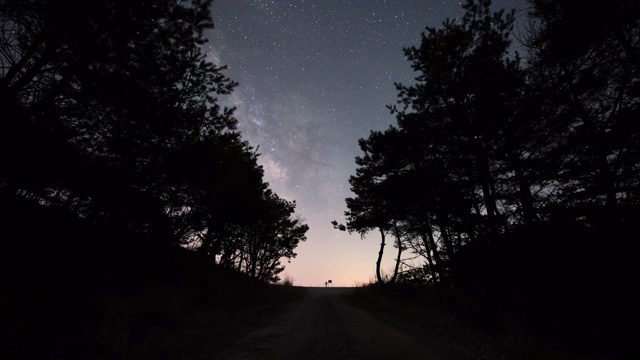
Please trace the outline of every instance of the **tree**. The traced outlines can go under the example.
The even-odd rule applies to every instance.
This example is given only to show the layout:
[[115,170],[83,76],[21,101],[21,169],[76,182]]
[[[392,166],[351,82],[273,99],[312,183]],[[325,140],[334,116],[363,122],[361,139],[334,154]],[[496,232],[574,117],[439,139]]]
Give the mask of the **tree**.
[[386,150],[392,150],[387,140],[396,130],[392,127],[385,132],[371,132],[369,138],[359,140],[360,147],[365,155],[356,158],[356,162],[359,166],[355,175],[350,177],[351,191],[356,194],[356,198],[346,198],[348,211],[345,211],[346,225],[338,224],[335,220],[331,223],[339,230],[359,233],[363,237],[372,230],[377,229],[381,235],[381,242],[376,263],[376,276],[379,284],[384,284],[386,280],[382,278],[381,264],[386,244],[386,234],[393,230],[396,237],[396,245],[398,252],[394,273],[389,282],[394,282],[397,276],[401,255],[403,248],[401,238],[397,229],[397,224],[399,220],[394,213],[399,209],[394,209],[394,204],[389,196],[388,191],[393,189],[385,184],[388,177],[397,167],[388,159]]
[[264,259],[260,276],[269,281],[277,278],[280,257],[291,258],[296,245],[303,240],[305,227],[300,220],[287,221],[259,210],[266,202],[290,216],[295,207],[270,193],[257,160],[258,152],[240,137],[232,109],[218,105],[217,96],[229,94],[237,84],[224,75],[225,67],[210,62],[202,50],[205,31],[213,27],[210,12],[211,0],[148,0],[125,2],[115,0],[79,2],[66,0],[38,1],[0,0],[0,107],[6,115],[0,127],[0,191],[46,206],[55,206],[91,223],[122,226],[160,246],[194,245],[212,258],[239,246],[234,241],[246,241],[235,236],[261,224],[260,237],[275,236],[285,242],[274,249]]
[[264,281],[279,282],[279,275],[284,269],[280,262],[284,258],[289,261],[296,256],[294,250],[300,242],[306,240],[305,234],[308,230],[308,226],[302,223],[301,218],[292,218],[295,208],[295,202],[290,202],[280,198],[270,191],[266,191],[263,198],[263,204],[260,209],[261,215],[260,220],[251,226],[247,235],[248,253],[245,266],[249,275]]
[[[8,115],[2,126],[2,178],[7,187],[31,192],[48,201],[72,201],[89,210],[83,216],[95,216],[96,220],[119,211],[112,208],[126,209],[137,205],[118,195],[133,191],[148,199],[162,199],[172,187],[162,183],[170,169],[165,168],[163,162],[171,153],[203,137],[234,129],[235,123],[230,110],[216,106],[215,95],[229,93],[236,84],[222,75],[223,68],[208,62],[199,47],[204,43],[203,31],[212,26],[209,13],[210,1],[192,1],[187,4],[170,0],[126,3],[107,1],[80,4],[64,1],[8,1],[1,2],[2,24],[2,78],[0,82],[0,104]],[[149,227],[143,219],[137,226],[141,229]],[[128,213],[130,218],[140,211]],[[155,211],[163,212],[160,205]]]
[[422,134],[428,145],[433,147],[444,158],[452,172],[466,178],[461,180],[472,183],[482,200],[481,210],[487,220],[487,230],[494,236],[504,229],[507,209],[499,207],[498,174],[505,150],[501,139],[513,121],[513,108],[510,97],[519,84],[519,58],[509,53],[510,36],[514,19],[513,13],[505,14],[503,10],[491,12],[491,1],[469,1],[462,7],[466,10],[459,24],[450,19],[445,21],[442,28],[427,27],[419,47],[406,48],[405,53],[414,70],[418,72],[417,83],[411,86],[398,85],[400,111],[395,106],[391,109],[397,112],[399,126]]
[[[341,229],[365,231],[380,227],[384,234],[396,234],[405,246],[426,259],[424,265],[399,276],[400,280],[419,284],[438,279],[438,295],[457,308],[470,309],[474,316],[509,319],[520,317],[533,326],[533,333],[546,333],[545,344],[558,335],[590,329],[574,343],[583,349],[585,336],[591,338],[603,355],[636,355],[631,325],[639,317],[634,305],[638,297],[628,289],[638,268],[632,260],[633,246],[627,235],[639,218],[638,178],[640,139],[639,105],[640,3],[630,2],[530,0],[528,35],[524,36],[525,62],[509,48],[514,14],[490,11],[490,0],[468,0],[461,20],[446,20],[441,28],[427,27],[419,45],[405,49],[405,55],[418,74],[413,85],[396,84],[399,93],[397,105],[389,107],[398,124],[359,141],[364,155],[356,157],[356,174],[349,179],[356,197],[347,199],[347,224]],[[522,313],[521,309],[531,309],[534,315]],[[609,337],[612,328],[619,332]]]
[[561,192],[557,202],[577,208],[606,208],[605,212],[590,219],[597,221],[617,213],[619,207],[637,203],[637,179],[638,153],[638,117],[639,99],[638,84],[640,56],[640,6],[634,2],[618,2],[588,1],[579,4],[571,1],[557,1],[532,0],[531,4],[529,34],[526,43],[531,54],[531,78],[545,95],[541,116],[547,127],[555,132],[556,146],[562,153],[555,177]]
[[534,211],[530,184],[526,181],[523,157],[526,152],[520,144],[509,143],[510,135],[521,125],[516,115],[519,98],[512,98],[513,93],[521,92],[524,77],[520,69],[518,56],[509,54],[510,35],[514,19],[513,13],[490,12],[491,1],[469,1],[463,6],[466,11],[461,21],[446,20],[441,29],[427,27],[419,47],[405,48],[405,55],[418,75],[413,86],[396,85],[399,92],[398,105],[389,107],[397,117],[398,126],[383,132],[372,132],[368,139],[360,139],[360,146],[365,155],[355,159],[358,168],[350,180],[356,198],[347,199],[347,228],[364,233],[377,226],[383,237],[388,232],[395,235],[397,245],[401,252],[403,237],[410,245],[414,236],[422,239],[422,251],[435,274],[436,261],[440,278],[444,277],[445,268],[436,236],[441,240],[447,258],[452,258],[457,248],[470,239],[492,239],[506,230],[515,211],[499,201],[507,196],[501,183],[519,187],[520,201],[518,208],[524,219],[531,221]]

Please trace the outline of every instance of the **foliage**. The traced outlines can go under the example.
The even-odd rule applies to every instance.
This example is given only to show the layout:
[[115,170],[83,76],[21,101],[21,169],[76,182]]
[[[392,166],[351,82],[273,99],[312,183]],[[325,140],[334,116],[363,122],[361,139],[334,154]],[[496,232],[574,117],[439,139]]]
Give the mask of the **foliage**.
[[[215,263],[206,255],[185,249],[173,248],[161,250],[151,244],[134,248],[132,244],[145,242],[126,230],[93,224],[50,206],[41,206],[3,198],[2,203],[14,209],[6,217],[5,232],[16,234],[29,234],[29,242],[13,241],[4,244],[0,256],[0,355],[1,359],[171,359],[209,357],[226,358],[223,352],[235,350],[235,339],[254,326],[268,321],[272,314],[299,296],[297,289],[274,286],[231,269],[224,268]],[[119,241],[118,248],[107,245],[114,241]]]
[[[356,158],[357,171],[349,180],[354,197],[346,199],[345,225],[334,221],[334,228],[365,234],[377,228],[383,239],[378,261],[379,265],[387,233],[396,237],[396,246],[410,250],[417,265],[397,275],[400,281],[415,284],[425,282],[463,309],[489,323],[505,315],[512,326],[517,322],[550,341],[564,331],[579,335],[562,343],[607,355],[632,353],[633,323],[639,318],[633,295],[625,289],[638,269],[627,256],[633,246],[625,232],[638,221],[640,151],[639,102],[640,6],[637,2],[571,1],[531,0],[526,13],[530,25],[522,38],[524,55],[511,50],[515,12],[493,11],[489,0],[467,0],[461,20],[446,20],[441,27],[427,27],[419,45],[403,49],[416,75],[414,84],[396,84],[399,100],[389,108],[398,122],[385,131],[373,131],[359,142],[363,154]],[[599,348],[579,343],[587,338]]]
[[[465,13],[459,21],[446,20],[440,28],[427,27],[419,45],[405,48],[404,53],[417,75],[413,85],[396,84],[399,100],[390,109],[397,119],[397,124],[384,131],[375,131],[359,142],[363,155],[356,158],[357,172],[349,180],[355,197],[347,199],[346,226],[334,222],[334,227],[363,234],[377,228],[386,233],[396,225],[402,226],[402,243],[425,259],[429,267],[440,274],[430,275],[433,280],[446,278],[449,261],[466,245],[492,241],[522,225],[531,226],[562,216],[569,222],[580,221],[588,227],[624,221],[634,213],[627,210],[638,206],[637,188],[638,146],[637,98],[638,62],[636,58],[640,44],[640,6],[628,3],[613,6],[596,1],[584,6],[569,2],[531,1],[529,33],[525,36],[526,62],[511,47],[515,12],[492,11],[490,0],[470,1],[463,6]],[[588,28],[593,37],[583,37],[578,43],[572,40],[581,28]]]
[[294,282],[294,278],[289,275],[286,275],[282,281],[282,285],[287,286],[293,286]]
[[[122,235],[132,241],[143,238],[150,252],[153,247],[192,246],[218,262],[220,255],[238,250],[245,255],[251,251],[238,243],[252,240],[262,251],[260,271],[245,267],[237,268],[265,281],[277,281],[281,258],[295,257],[293,250],[304,237],[307,226],[293,216],[295,205],[279,198],[269,190],[257,161],[259,154],[240,136],[232,108],[221,108],[216,98],[230,93],[237,84],[224,75],[225,67],[211,62],[200,48],[206,41],[204,32],[213,27],[210,15],[211,0],[178,1],[174,0],[124,2],[118,1],[24,1],[2,0],[0,4],[0,105],[4,115],[0,130],[0,188],[4,196],[20,198],[98,224],[127,229],[137,236]],[[112,246],[122,249],[122,244],[112,240]],[[238,232],[246,234],[242,237],[233,237]]]

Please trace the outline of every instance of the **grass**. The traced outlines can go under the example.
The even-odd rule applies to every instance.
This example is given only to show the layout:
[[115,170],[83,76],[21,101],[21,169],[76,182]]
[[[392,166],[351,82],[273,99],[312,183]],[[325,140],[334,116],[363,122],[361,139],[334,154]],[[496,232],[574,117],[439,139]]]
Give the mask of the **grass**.
[[547,322],[546,314],[525,313],[489,307],[479,307],[480,302],[476,299],[466,297],[459,294],[440,295],[425,286],[398,285],[381,287],[372,282],[368,284],[362,284],[351,294],[345,296],[345,300],[353,306],[364,309],[386,323],[390,323],[422,339],[437,351],[454,358],[461,359],[487,358],[493,359],[552,360],[581,359],[598,360],[629,359],[633,357],[598,352],[596,347],[589,348],[566,346],[579,324],[566,322],[560,319],[550,319],[544,329],[555,327],[556,333],[565,334],[554,341],[530,326],[536,322],[530,319],[538,316],[540,321]]

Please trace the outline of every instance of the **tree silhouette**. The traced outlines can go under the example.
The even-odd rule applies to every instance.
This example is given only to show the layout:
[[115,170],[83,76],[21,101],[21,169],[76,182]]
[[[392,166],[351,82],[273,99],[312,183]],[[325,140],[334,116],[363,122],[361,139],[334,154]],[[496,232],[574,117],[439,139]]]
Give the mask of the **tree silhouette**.
[[[509,154],[500,138],[511,126],[515,103],[509,96],[522,82],[517,57],[511,58],[508,52],[514,14],[491,13],[489,1],[469,2],[464,6],[466,12],[460,24],[448,19],[440,30],[429,26],[422,36],[421,46],[405,48],[405,55],[418,75],[416,84],[411,86],[396,84],[399,94],[398,105],[389,108],[397,115],[398,125],[384,132],[372,132],[368,139],[360,139],[360,145],[365,155],[356,159],[357,173],[349,180],[357,199],[347,199],[347,228],[367,230],[372,227],[365,219],[376,219],[382,232],[389,231],[396,235],[397,245],[402,248],[400,225],[414,236],[420,237],[429,254],[427,261],[434,267],[434,258],[441,258],[434,234],[440,238],[448,258],[452,257],[458,247],[467,239],[497,235],[505,230],[511,209],[498,203],[501,188],[497,187],[509,171],[503,169],[509,159],[505,152],[516,158],[514,149]],[[521,175],[521,192],[528,203],[518,209],[532,219],[531,191]]]
[[[115,1],[5,1],[0,2],[0,22],[2,26],[0,41],[0,104],[5,120],[0,125],[0,187],[3,194],[71,213],[87,222],[122,227],[150,241],[147,248],[181,245],[196,248],[216,261],[238,248],[246,259],[248,235],[235,238],[236,233],[248,234],[262,251],[252,266],[238,268],[265,281],[277,281],[277,274],[281,271],[280,258],[291,258],[307,227],[292,215],[296,205],[278,198],[263,180],[263,170],[257,163],[258,153],[240,136],[232,110],[218,105],[217,96],[229,94],[237,84],[223,74],[225,67],[211,62],[202,49],[205,31],[212,28],[210,0],[178,1],[173,0],[125,2]],[[262,211],[269,203],[273,212]]]
[[634,120],[638,114],[638,65],[640,46],[640,39],[637,32],[640,15],[640,6],[632,2],[624,2],[613,5],[604,2],[590,1],[579,5],[569,1],[554,2],[544,1],[531,1],[530,17],[533,23],[527,43],[533,55],[531,71],[541,92],[546,95],[541,117],[556,134],[562,153],[562,160],[556,168],[556,178],[560,188],[559,201],[565,206],[584,208],[603,207],[608,210],[598,216],[613,215],[619,205],[629,205],[636,202],[637,171],[631,170],[637,168],[638,160],[637,147],[638,122]]
[[[3,174],[8,186],[33,192],[44,198],[50,197],[45,189],[53,189],[85,203],[85,207],[100,207],[100,201],[115,202],[114,196],[130,189],[150,198],[162,197],[153,191],[167,187],[158,186],[165,176],[161,161],[170,153],[208,134],[236,126],[230,112],[215,106],[215,95],[229,93],[235,84],[222,75],[222,68],[208,62],[200,49],[204,30],[211,27],[208,1],[196,1],[187,6],[172,1],[119,4],[112,2],[95,2],[79,5],[72,2],[6,1],[2,5],[4,35],[3,72],[0,87],[2,106],[9,118],[3,125]],[[47,164],[59,164],[50,173]],[[104,211],[97,209],[90,213],[97,216]],[[119,182],[125,189],[116,189]]]
[[[515,12],[493,11],[489,0],[469,0],[462,6],[465,11],[460,20],[446,20],[441,27],[427,27],[418,46],[406,47],[403,52],[417,74],[413,85],[396,84],[398,100],[390,109],[398,124],[384,131],[374,131],[359,141],[363,155],[356,157],[357,172],[348,179],[355,197],[347,199],[346,226],[333,222],[337,229],[367,232],[378,227],[383,235],[393,234],[398,242],[424,261],[397,278],[412,283],[427,283],[457,309],[465,309],[488,322],[520,316],[549,342],[560,333],[594,331],[584,337],[599,343],[601,353],[615,353],[620,345],[633,354],[634,330],[628,325],[640,318],[628,285],[638,269],[630,258],[633,246],[625,234],[638,220],[639,101],[640,6],[637,2],[571,1],[531,0],[526,13],[529,21],[527,32],[522,36],[523,56],[511,50]],[[579,339],[565,339],[573,345],[585,344]],[[619,329],[619,335],[606,336],[610,329]],[[531,315],[515,309],[530,309]]]

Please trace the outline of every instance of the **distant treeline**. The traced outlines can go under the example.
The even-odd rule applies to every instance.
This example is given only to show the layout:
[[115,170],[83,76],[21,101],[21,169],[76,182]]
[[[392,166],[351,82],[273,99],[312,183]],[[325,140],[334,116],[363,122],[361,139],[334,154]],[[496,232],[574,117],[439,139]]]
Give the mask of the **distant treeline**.
[[[211,261],[267,282],[276,282],[284,267],[280,260],[295,257],[294,250],[309,228],[294,215],[295,203],[283,199],[269,189],[257,160],[259,153],[240,136],[232,108],[220,107],[217,97],[229,94],[237,84],[223,75],[225,67],[211,62],[201,46],[206,43],[205,31],[212,28],[210,0],[73,1],[1,0],[0,7],[0,196],[5,212],[17,211],[3,223],[3,260],[24,261],[46,249],[62,263],[92,256],[97,250],[111,254],[113,267],[128,251],[145,246],[147,254],[183,246],[211,257]],[[52,226],[52,213],[57,220],[55,238],[46,236],[46,226]],[[45,231],[30,231],[29,227]]]

